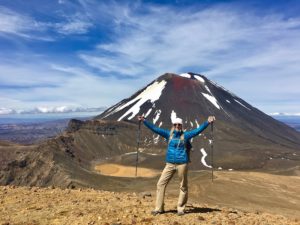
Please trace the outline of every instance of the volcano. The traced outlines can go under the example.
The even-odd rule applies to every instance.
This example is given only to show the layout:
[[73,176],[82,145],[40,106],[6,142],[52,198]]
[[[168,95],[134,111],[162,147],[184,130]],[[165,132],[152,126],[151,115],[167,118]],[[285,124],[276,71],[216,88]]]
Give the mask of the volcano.
[[[285,165],[287,160],[292,160],[299,156],[300,142],[300,134],[296,131],[288,126],[272,118],[221,86],[200,74],[190,73],[186,73],[178,75],[170,73],[166,73],[158,78],[142,89],[137,92],[129,98],[125,99],[108,109],[95,119],[122,121],[136,121],[136,115],[143,115],[151,122],[160,127],[168,129],[172,126],[172,120],[177,117],[183,118],[184,124],[184,128],[188,130],[197,128],[210,115],[214,115],[217,119],[214,129],[216,158],[219,167],[250,168],[257,168],[267,164],[271,166]],[[197,163],[203,158],[205,150],[209,156],[211,133],[207,131],[199,138],[195,138],[193,145]],[[153,142],[158,145],[160,144],[160,137],[153,135]]]

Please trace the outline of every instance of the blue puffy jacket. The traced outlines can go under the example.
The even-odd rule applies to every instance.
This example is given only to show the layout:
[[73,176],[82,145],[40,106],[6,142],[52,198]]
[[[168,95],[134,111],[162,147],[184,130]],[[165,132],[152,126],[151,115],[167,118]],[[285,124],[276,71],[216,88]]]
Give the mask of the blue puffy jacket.
[[185,149],[185,143],[190,139],[196,136],[201,133],[204,129],[206,129],[209,124],[207,121],[202,124],[197,128],[193,130],[184,132],[184,141],[180,141],[180,137],[183,131],[178,131],[174,130],[172,140],[169,141],[169,137],[171,136],[171,132],[170,130],[166,130],[155,126],[155,125],[150,122],[144,119],[144,123],[149,129],[163,137],[168,141],[168,145],[166,157],[166,162],[171,163],[177,164],[181,164],[188,163],[189,159],[188,160],[188,155]]

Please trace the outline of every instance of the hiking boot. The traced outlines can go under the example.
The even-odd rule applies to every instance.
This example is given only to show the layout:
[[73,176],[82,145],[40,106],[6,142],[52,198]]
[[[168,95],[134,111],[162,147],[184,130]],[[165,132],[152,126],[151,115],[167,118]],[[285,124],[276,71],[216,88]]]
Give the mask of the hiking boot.
[[177,213],[178,216],[183,216],[185,213],[182,211],[178,212]]
[[154,216],[161,214],[165,213],[164,212],[164,211],[153,210],[152,212],[151,210],[151,214]]

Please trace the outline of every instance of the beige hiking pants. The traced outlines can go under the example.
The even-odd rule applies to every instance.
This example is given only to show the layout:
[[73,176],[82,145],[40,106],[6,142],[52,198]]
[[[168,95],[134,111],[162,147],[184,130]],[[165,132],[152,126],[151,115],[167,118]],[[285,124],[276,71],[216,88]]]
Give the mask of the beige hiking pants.
[[160,211],[164,211],[164,200],[165,192],[167,185],[173,176],[176,171],[178,171],[178,174],[180,182],[179,199],[178,198],[177,211],[179,212],[183,212],[188,198],[188,182],[187,178],[188,164],[178,164],[166,163],[166,165],[163,171],[157,184],[156,206],[155,210]]

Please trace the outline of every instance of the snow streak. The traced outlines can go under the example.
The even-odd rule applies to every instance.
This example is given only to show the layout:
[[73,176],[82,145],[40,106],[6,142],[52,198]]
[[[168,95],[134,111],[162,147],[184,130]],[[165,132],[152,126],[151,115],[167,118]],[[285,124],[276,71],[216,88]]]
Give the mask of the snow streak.
[[154,144],[157,144],[159,140],[159,136],[160,137],[158,134],[156,138],[154,134],[153,137]]
[[214,106],[220,110],[220,106],[219,106],[215,97],[205,93],[202,93],[203,96],[211,102]]
[[191,75],[187,73],[183,73],[181,74],[180,75],[180,76],[188,78],[191,78]]
[[194,75],[195,79],[199,80],[200,82],[205,83],[205,80],[200,76]]
[[249,110],[252,110],[250,109],[237,100],[235,98],[234,101],[238,103],[244,107]]
[[155,118],[153,118],[153,124],[155,124],[159,118],[161,113],[161,110],[158,110],[155,112],[156,114]]
[[127,119],[131,119],[139,113],[141,105],[142,105],[149,100],[153,103],[154,102],[159,99],[165,86],[167,82],[164,80],[163,80],[160,82],[156,81],[152,84],[150,85],[142,92],[136,97],[130,101],[114,110],[113,113],[117,112],[134,103],[135,103],[125,114],[118,119],[118,121],[122,120],[122,119],[130,114],[132,115]]
[[212,95],[211,91],[210,90],[206,84],[205,86],[206,90]]
[[213,167],[209,165],[208,166],[205,160],[206,156],[207,158],[207,154],[204,149],[205,148],[201,148],[200,151],[202,154],[203,155],[201,159],[202,164],[206,167],[211,168]]
[[170,117],[172,122],[173,124],[173,122],[177,117],[176,113],[173,109],[172,111],[171,113],[171,117]]
[[195,122],[198,129],[199,125],[196,119],[195,120]]
[[151,113],[152,109],[153,108],[150,108],[145,115],[146,118],[150,113]]

